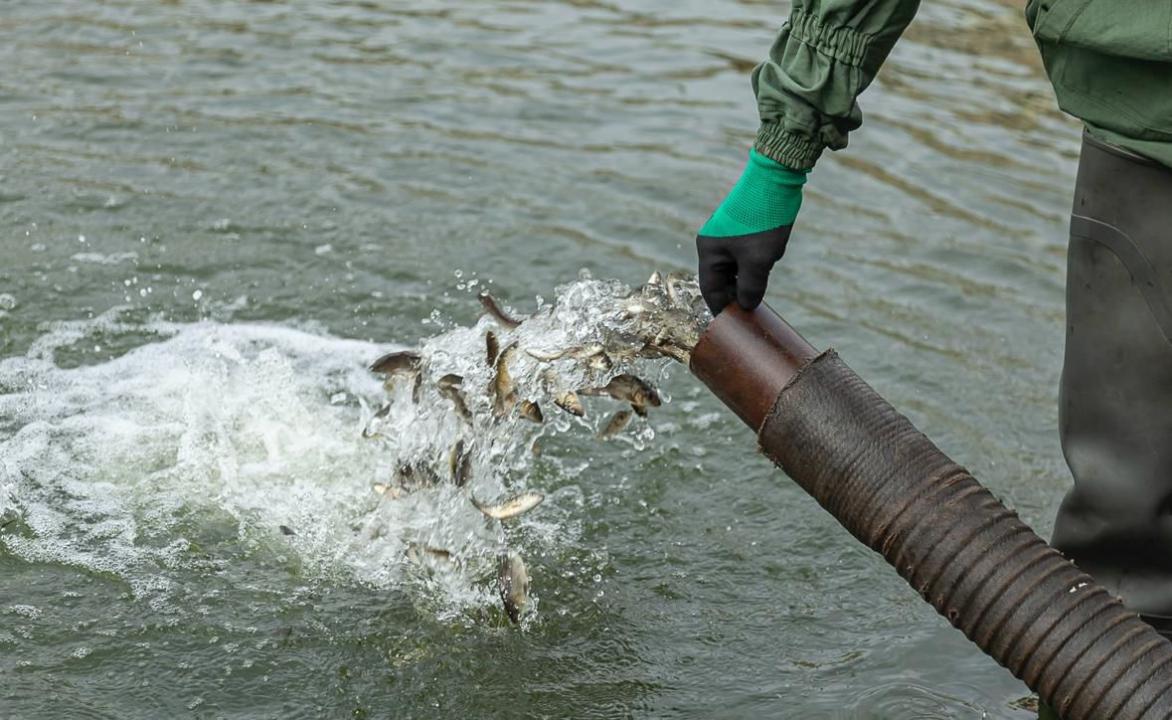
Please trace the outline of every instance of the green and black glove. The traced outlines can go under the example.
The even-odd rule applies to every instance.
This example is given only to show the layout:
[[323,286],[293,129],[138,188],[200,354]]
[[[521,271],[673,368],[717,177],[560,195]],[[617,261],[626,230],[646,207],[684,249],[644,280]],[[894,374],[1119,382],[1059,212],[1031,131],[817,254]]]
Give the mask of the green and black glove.
[[704,299],[714,316],[735,300],[744,309],[751,310],[762,302],[773,265],[783,256],[802,198],[801,190],[808,171],[794,171],[751,149],[748,163],[737,184],[700,230],[696,240],[699,259],[699,285]]

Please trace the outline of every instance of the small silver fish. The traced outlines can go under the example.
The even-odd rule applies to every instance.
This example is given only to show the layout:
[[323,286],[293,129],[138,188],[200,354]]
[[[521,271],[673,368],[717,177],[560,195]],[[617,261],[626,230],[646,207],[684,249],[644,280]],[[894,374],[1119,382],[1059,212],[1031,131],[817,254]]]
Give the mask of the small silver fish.
[[386,403],[374,414],[366,426],[362,431],[362,438],[367,439],[375,438],[380,435],[379,431],[374,427],[374,421],[387,417],[390,413],[392,406],[390,403]]
[[427,558],[432,558],[449,563],[453,561],[452,553],[448,550],[415,543],[409,543],[405,552],[408,559],[417,564],[421,563]]
[[495,299],[488,292],[484,292],[479,295],[479,300],[481,304],[490,316],[492,316],[497,323],[507,330],[512,330],[518,327],[521,322],[508,315],[500,306]]
[[486,355],[487,365],[490,367],[494,366],[500,351],[499,342],[495,334],[491,330],[486,332],[485,341],[486,339]]
[[422,385],[423,377],[422,373],[415,373],[412,390],[412,400],[414,404],[419,404],[422,394]]
[[413,373],[418,372],[422,364],[422,356],[416,351],[393,351],[382,356],[373,362],[369,369],[373,372],[386,375],[392,375],[402,373]]
[[403,493],[402,488],[395,486],[379,483],[375,483],[372,487],[377,494],[393,499],[397,499],[401,497]]
[[471,423],[473,418],[466,401],[462,389],[463,377],[455,374],[448,374],[437,380],[437,387],[440,393],[452,403],[458,415],[467,422]]
[[519,623],[521,612],[528,602],[530,579],[525,563],[518,553],[511,551],[503,553],[499,556],[497,577],[498,585],[498,593],[504,608],[511,622],[515,624]]
[[543,502],[544,496],[539,492],[527,491],[511,497],[500,503],[491,505],[482,502],[472,496],[471,501],[474,506],[485,515],[494,519],[503,520],[511,519],[531,510]]
[[519,406],[519,413],[521,417],[534,423],[539,424],[544,423],[544,416],[539,405],[535,402],[527,400],[522,400]]
[[492,391],[494,399],[494,409],[498,417],[505,417],[512,409],[517,401],[516,390],[508,368],[510,362],[517,348],[516,343],[512,343],[500,353],[495,366],[495,372],[492,384]]
[[458,487],[462,487],[466,485],[471,475],[471,452],[466,452],[464,440],[460,438],[452,449],[449,458],[449,466],[453,483]]
[[630,404],[638,415],[646,416],[646,406],[659,407],[662,401],[657,391],[647,382],[636,376],[624,373],[616,376],[609,381],[606,386],[581,391],[585,394],[594,395],[608,395],[613,398]]
[[606,351],[602,345],[596,344],[566,347],[559,351],[550,352],[526,348],[525,352],[536,359],[543,362],[552,362],[564,358],[568,358],[576,360],[591,360],[598,357],[605,357]]
[[675,271],[667,273],[666,282],[666,286],[669,300],[674,306],[683,307],[687,305],[688,301],[684,294],[684,286],[694,279],[688,274]]
[[614,436],[623,430],[631,421],[633,414],[630,410],[623,409],[613,414],[605,426],[599,433],[598,437],[604,440]]
[[426,463],[411,464],[403,463],[396,468],[396,485],[400,492],[411,492],[417,489],[438,485],[440,479],[432,468]]
[[562,380],[552,368],[547,368],[543,374],[546,391],[553,397],[555,405],[565,411],[578,417],[584,417],[585,409],[579,397],[574,391],[565,389]]

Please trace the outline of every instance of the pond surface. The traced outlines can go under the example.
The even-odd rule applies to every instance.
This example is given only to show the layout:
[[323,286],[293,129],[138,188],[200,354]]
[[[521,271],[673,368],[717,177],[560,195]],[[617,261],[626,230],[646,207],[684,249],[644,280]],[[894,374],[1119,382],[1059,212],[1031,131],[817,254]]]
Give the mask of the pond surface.
[[[401,560],[352,541],[377,502],[370,488],[387,456],[359,433],[381,390],[364,366],[386,348],[414,346],[444,330],[477,323],[479,287],[526,313],[587,271],[637,285],[654,270],[691,270],[693,233],[736,179],[757,126],[747,71],[767,50],[788,6],[759,0],[569,0],[219,3],[205,0],[6,2],[0,21],[0,570],[0,716],[15,718],[319,718],[1023,718],[1026,688],[979,652],[759,454],[749,431],[681,369],[656,378],[670,399],[627,441],[601,443],[587,433],[559,434],[526,482],[549,496],[516,530],[528,553],[535,603],[517,630],[494,608],[491,583],[396,572]],[[819,347],[834,346],[860,374],[1045,535],[1068,479],[1057,444],[1056,402],[1063,334],[1064,231],[1079,141],[1078,124],[1058,114],[1018,6],[999,0],[927,2],[862,103],[866,123],[846,151],[826,156],[812,175],[794,239],[767,300]]]

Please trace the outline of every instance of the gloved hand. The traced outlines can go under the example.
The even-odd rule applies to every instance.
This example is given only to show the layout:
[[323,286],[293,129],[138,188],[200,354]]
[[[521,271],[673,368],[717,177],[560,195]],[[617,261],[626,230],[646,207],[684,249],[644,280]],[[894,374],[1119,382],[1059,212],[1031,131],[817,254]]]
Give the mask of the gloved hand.
[[782,257],[801,203],[801,189],[808,171],[794,171],[751,149],[748,163],[740,179],[699,232],[696,243],[699,259],[699,285],[706,304],[715,316],[734,300],[743,308],[751,311],[763,300],[771,268]]

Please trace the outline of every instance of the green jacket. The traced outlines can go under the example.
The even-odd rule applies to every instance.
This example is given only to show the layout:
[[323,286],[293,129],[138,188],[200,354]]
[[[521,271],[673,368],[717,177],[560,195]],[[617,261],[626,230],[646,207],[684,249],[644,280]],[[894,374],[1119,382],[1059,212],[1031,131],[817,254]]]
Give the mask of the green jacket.
[[[1061,109],[1083,120],[1092,134],[1172,167],[1172,0],[1028,0],[1025,16],[1036,40]],[[759,152],[795,170],[811,169],[824,148],[839,149],[846,146],[848,134],[862,123],[857,97],[868,86],[919,6],[919,0],[794,0],[792,13],[771,50],[769,58],[755,69],[752,77],[762,123],[755,146]]]

